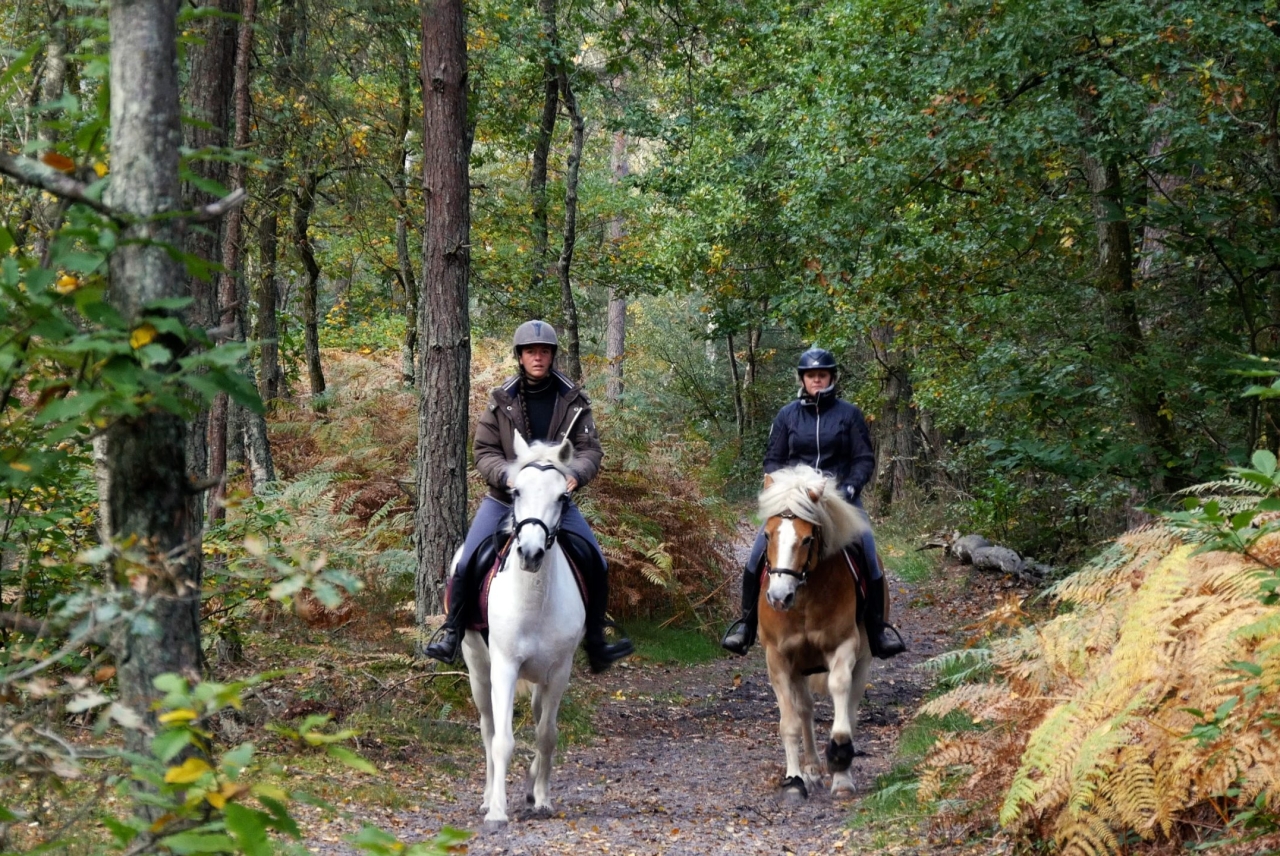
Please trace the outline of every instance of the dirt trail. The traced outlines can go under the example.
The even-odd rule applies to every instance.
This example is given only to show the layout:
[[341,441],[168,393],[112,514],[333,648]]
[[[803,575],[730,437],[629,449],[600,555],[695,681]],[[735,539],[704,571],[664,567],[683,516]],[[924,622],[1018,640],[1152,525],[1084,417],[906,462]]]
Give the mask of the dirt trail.
[[[843,828],[851,804],[820,792],[796,808],[778,800],[784,759],[777,733],[777,708],[758,645],[750,655],[683,669],[627,662],[598,677],[578,671],[573,681],[594,683],[605,695],[595,714],[596,740],[589,746],[572,746],[558,753],[552,777],[552,798],[556,815],[549,819],[526,818],[522,798],[528,748],[521,742],[509,781],[511,824],[500,833],[480,833],[484,765],[479,736],[475,735],[473,760],[410,797],[417,805],[369,818],[410,842],[433,836],[445,824],[477,832],[466,850],[471,854],[691,854],[810,854],[840,852],[849,833]],[[890,661],[875,661],[866,700],[860,709],[853,774],[861,795],[892,765],[898,734],[926,691],[928,676],[912,666],[956,644],[955,630],[993,603],[997,579],[971,578],[967,571],[954,570],[926,588],[894,583],[895,618],[910,646],[909,652]],[[330,843],[355,829],[340,820],[310,845],[315,852],[337,852]],[[832,721],[829,699],[818,703],[819,746],[824,745]]]

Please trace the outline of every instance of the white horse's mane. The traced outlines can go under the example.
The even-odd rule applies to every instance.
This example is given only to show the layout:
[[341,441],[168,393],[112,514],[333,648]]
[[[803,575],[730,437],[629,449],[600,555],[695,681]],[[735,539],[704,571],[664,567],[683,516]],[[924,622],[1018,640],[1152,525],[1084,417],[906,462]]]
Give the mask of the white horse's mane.
[[[844,500],[835,481],[807,465],[799,465],[775,471],[770,474],[771,482],[758,496],[759,515],[764,519],[787,513],[819,527],[823,532],[824,557],[834,554],[861,535],[865,526],[862,516],[854,506]],[[811,497],[813,493],[820,494],[817,502]]]

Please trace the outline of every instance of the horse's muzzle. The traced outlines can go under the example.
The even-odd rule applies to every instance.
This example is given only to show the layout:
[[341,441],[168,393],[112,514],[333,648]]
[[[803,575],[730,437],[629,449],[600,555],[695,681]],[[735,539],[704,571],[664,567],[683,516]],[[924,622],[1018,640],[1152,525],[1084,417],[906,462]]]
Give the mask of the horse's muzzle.
[[539,571],[546,555],[546,551],[543,547],[538,547],[531,549],[526,549],[522,547],[518,550],[520,560],[519,564],[521,569],[531,573]]

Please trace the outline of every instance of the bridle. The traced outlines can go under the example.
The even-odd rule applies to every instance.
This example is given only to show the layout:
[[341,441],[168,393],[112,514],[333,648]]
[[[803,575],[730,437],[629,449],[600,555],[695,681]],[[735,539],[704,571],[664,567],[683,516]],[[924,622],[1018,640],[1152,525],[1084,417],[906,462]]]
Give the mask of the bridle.
[[[544,520],[536,517],[529,517],[515,522],[512,531],[512,539],[517,538],[522,527],[531,524],[540,526],[545,532],[547,549],[549,550],[555,542],[560,532],[560,524],[564,517],[565,508],[571,500],[570,494],[567,490],[560,498],[560,512],[554,527],[548,527]],[[545,471],[559,469],[552,464],[540,462],[532,462],[521,468],[522,470],[530,467]]]
[[[788,568],[780,568],[766,567],[766,573],[794,577],[797,581],[797,586],[804,585],[810,572],[816,567],[817,561],[821,554],[821,528],[815,527],[815,533],[808,545],[805,559],[800,571]],[[784,512],[775,516],[785,519],[795,520],[799,518],[794,513]]]

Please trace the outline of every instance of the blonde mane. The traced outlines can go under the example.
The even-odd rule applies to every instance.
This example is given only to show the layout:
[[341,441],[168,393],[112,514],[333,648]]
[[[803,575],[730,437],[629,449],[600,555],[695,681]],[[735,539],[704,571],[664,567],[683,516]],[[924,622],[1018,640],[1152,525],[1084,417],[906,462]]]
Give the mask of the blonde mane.
[[[758,502],[760,518],[765,519],[783,514],[790,514],[818,527],[823,533],[824,558],[837,552],[863,534],[865,523],[857,508],[844,500],[836,482],[805,464],[774,471],[770,475],[771,483],[759,493]],[[818,497],[816,502],[811,495],[816,493]]]

